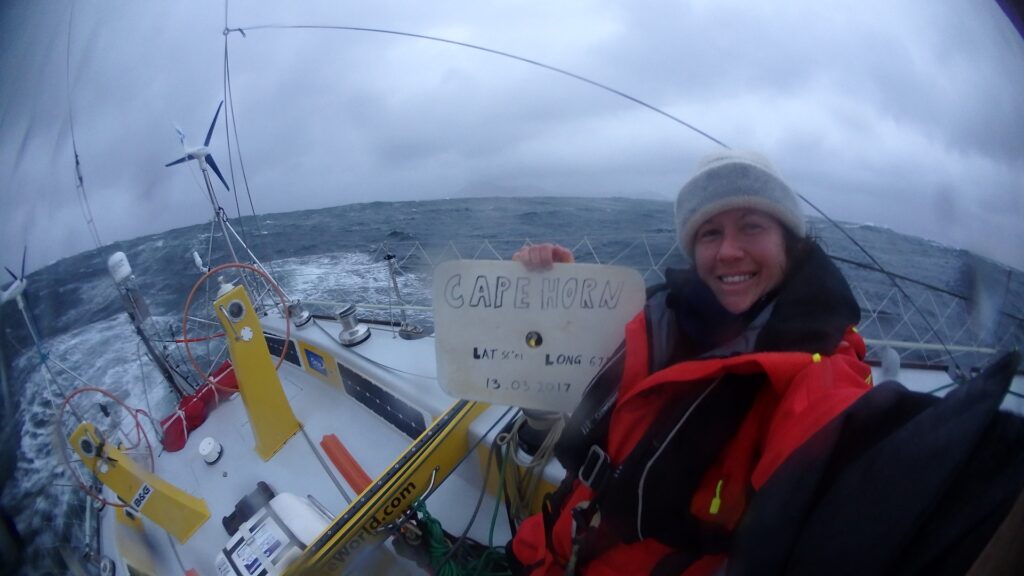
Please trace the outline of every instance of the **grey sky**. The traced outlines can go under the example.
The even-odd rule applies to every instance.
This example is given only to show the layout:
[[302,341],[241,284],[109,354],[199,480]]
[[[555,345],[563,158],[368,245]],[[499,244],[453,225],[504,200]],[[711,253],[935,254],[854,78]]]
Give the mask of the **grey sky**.
[[[683,2],[537,1],[497,2],[234,2],[229,21],[234,28],[266,24],[324,24],[393,29],[475,43],[561,67],[632,94],[696,125],[734,147],[757,149],[771,158],[793,186],[836,219],[875,223],[965,248],[1024,269],[1024,97],[1024,43],[994,1],[749,2],[744,0]],[[648,110],[551,72],[484,53],[421,40],[357,32],[252,30],[229,37],[235,116],[256,210],[272,212],[382,199],[395,200],[506,193],[673,197],[698,157],[715,145]],[[209,209],[192,168],[162,166],[182,154],[173,125],[182,126],[192,143],[201,142],[222,93],[224,4],[195,0],[170,2],[78,2],[71,34],[71,104],[85,182],[100,234],[105,243],[208,220]],[[92,246],[75,192],[65,61],[69,1],[7,0],[0,10],[0,262],[14,268],[27,241],[32,269]],[[230,183],[223,115],[211,147]],[[219,187],[222,204],[234,215],[234,198]]]

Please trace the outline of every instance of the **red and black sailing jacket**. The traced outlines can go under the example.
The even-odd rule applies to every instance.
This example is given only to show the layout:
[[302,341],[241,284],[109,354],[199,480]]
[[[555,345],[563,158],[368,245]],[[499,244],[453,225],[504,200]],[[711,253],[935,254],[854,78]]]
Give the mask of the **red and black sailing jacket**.
[[654,291],[644,311],[627,325],[624,344],[614,362],[595,381],[571,419],[557,453],[568,472],[566,480],[548,501],[548,511],[525,520],[512,542],[514,556],[532,574],[710,574],[723,563],[734,531],[752,496],[797,447],[857,400],[871,385],[871,369],[863,362],[864,342],[852,327],[859,318],[859,309],[843,277],[816,245],[790,274],[786,282],[763,311],[769,319],[754,337],[753,351],[725,357],[692,359],[707,351],[699,337],[728,323],[708,290],[689,273],[669,274],[669,289]]

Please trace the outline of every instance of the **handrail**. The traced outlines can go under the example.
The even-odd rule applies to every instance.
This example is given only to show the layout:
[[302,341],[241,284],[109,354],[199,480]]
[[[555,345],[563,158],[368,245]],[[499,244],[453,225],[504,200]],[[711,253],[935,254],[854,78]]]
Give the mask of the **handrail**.
[[865,343],[871,346],[912,349],[917,350],[923,350],[944,351],[949,350],[955,352],[972,352],[988,354],[993,354],[999,351],[993,348],[950,345],[944,346],[937,344],[932,344],[902,341],[865,338]]
[[[433,312],[433,306],[423,306],[404,304],[393,305],[366,303],[355,303],[358,308],[383,310],[394,309],[402,309],[416,311]],[[347,302],[320,300],[304,300],[301,301],[306,304],[322,306],[342,306],[348,304]]]

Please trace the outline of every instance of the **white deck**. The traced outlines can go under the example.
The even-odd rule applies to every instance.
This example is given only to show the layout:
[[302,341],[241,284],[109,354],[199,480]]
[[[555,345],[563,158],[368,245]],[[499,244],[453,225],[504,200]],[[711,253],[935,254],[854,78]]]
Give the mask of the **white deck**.
[[[350,498],[354,491],[328,463],[326,469],[317,457],[321,437],[335,433],[372,478],[384,471],[412,440],[339,388],[285,362],[279,372],[285,393],[309,440],[299,432],[268,462],[263,462],[254,451],[254,438],[240,396],[224,401],[203,425],[191,435],[183,451],[160,454],[156,460],[157,473],[169,482],[206,501],[212,516],[185,545],[175,545],[161,529],[146,519],[143,535],[115,523],[109,511],[102,516],[101,541],[105,555],[114,558],[132,554],[130,548],[148,550],[155,574],[182,574],[190,568],[202,575],[217,574],[213,560],[230,539],[220,520],[233,511],[236,503],[264,480],[276,493],[288,492],[317,500],[335,517],[348,505],[335,483],[340,483]],[[435,363],[432,337],[410,342],[398,338],[389,329],[376,329],[368,341],[352,349],[340,347],[330,336],[338,328],[334,322],[320,320],[323,330],[311,324],[292,333],[292,340],[300,339],[334,355],[337,360],[424,413],[427,425],[456,401],[441,390],[434,377]],[[482,450],[477,449],[428,501],[428,509],[451,532],[460,534],[469,519],[482,483]],[[412,562],[397,556],[390,544],[382,545],[360,572],[399,574],[424,572]],[[899,380],[912,390],[931,391],[948,383],[950,377],[938,370],[902,370]],[[494,500],[488,495],[469,535],[486,543]],[[207,466],[198,453],[199,442],[208,435],[223,444],[223,456],[217,463]],[[470,442],[479,440],[504,410],[493,406],[471,426]],[[510,538],[506,519],[497,520],[494,544],[503,544]],[[564,472],[554,461],[544,470],[547,481],[557,484]],[[1004,408],[1024,414],[1024,400],[1008,396]],[[281,327],[280,320],[264,319],[264,327],[277,332]],[[1015,378],[1014,390],[1024,390],[1024,377]],[[485,448],[493,437],[493,430],[481,444]],[[124,564],[118,566],[118,574],[128,573]]]
[[[907,388],[914,391],[944,395],[953,389],[950,385],[951,378],[943,370],[911,369],[902,369],[897,380]],[[1013,412],[1024,416],[1024,399],[1008,393],[1001,406],[1001,410]],[[1011,384],[1011,391],[1024,395],[1024,376],[1016,375]],[[876,383],[880,383],[882,376],[880,368],[873,368],[873,375]]]
[[[232,512],[237,501],[256,489],[258,480],[266,482],[276,493],[289,492],[303,497],[312,496],[335,517],[347,507],[347,502],[334,483],[336,479],[350,498],[355,492],[327,461],[327,470],[317,458],[320,439],[327,434],[336,434],[371,478],[383,472],[413,440],[347,394],[285,362],[279,371],[285,393],[310,442],[300,432],[291,438],[269,462],[263,462],[253,449],[254,439],[241,398],[237,395],[221,403],[202,426],[193,432],[182,451],[160,454],[156,460],[157,473],[167,481],[206,501],[212,516],[184,545],[171,545],[169,536],[147,519],[142,537],[114,522],[112,513],[103,514],[101,532],[106,556],[119,558],[112,547],[118,538],[145,545],[154,559],[156,574],[181,574],[192,567],[201,575],[216,574],[215,557],[230,539],[220,519]],[[352,350],[343,350],[314,333],[315,328],[305,328],[301,336],[338,355],[358,353],[356,370],[375,381],[386,374],[390,392],[436,417],[455,401],[443,393],[429,375],[433,370],[433,344],[431,338],[413,342],[393,339],[389,330],[376,331],[369,341]],[[469,520],[482,483],[482,465],[476,452],[427,501],[428,510],[451,532],[460,533]],[[361,570],[370,573],[423,573],[412,562],[396,557],[389,543]],[[209,435],[224,446],[221,460],[208,466],[199,455],[198,444]],[[494,499],[487,495],[470,536],[485,542]],[[470,427],[470,442],[476,442],[505,410],[492,407]],[[509,538],[507,523],[503,518],[496,526],[495,544],[504,544]],[[394,372],[383,365],[384,360],[402,372]],[[127,573],[125,566],[118,566],[118,573]],[[354,359],[347,356],[341,361],[347,364]]]

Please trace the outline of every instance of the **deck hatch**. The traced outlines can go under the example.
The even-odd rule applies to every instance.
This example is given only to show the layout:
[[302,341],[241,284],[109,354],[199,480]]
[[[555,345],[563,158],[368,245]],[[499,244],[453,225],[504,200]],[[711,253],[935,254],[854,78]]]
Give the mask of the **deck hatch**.
[[420,411],[378,386],[366,378],[338,362],[338,366],[346,392],[355,399],[366,406],[411,438],[415,439],[425,431],[426,427],[424,417]]

